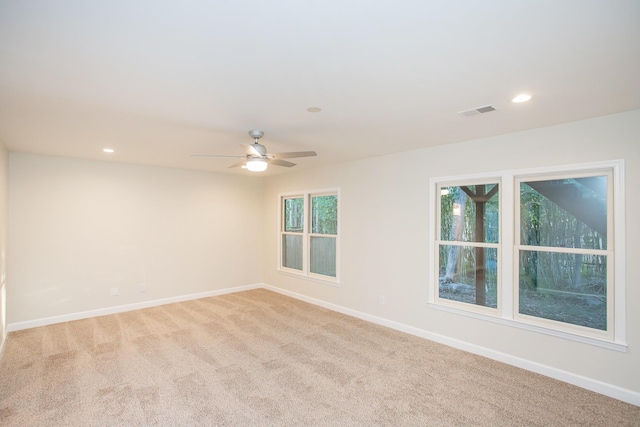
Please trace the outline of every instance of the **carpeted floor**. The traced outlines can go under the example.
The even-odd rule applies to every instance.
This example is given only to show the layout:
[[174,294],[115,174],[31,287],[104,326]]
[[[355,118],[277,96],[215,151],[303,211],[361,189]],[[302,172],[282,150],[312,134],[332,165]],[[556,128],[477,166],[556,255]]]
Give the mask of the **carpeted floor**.
[[0,426],[426,426],[640,426],[640,408],[520,369],[314,306],[265,290],[254,290],[9,333],[0,364]]

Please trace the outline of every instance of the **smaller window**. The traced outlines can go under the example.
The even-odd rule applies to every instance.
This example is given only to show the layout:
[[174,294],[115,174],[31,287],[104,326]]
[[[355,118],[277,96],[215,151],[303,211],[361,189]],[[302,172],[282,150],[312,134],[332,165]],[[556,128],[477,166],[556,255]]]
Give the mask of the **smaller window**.
[[497,272],[499,228],[499,185],[495,182],[484,183],[470,181],[463,184],[445,184],[438,186],[440,197],[439,202],[440,222],[439,227],[440,237],[438,241],[438,269],[439,273],[437,299],[441,302],[462,303],[494,309],[498,307],[498,276]]
[[336,277],[337,209],[337,194],[327,195],[311,196],[311,217],[310,252],[310,273],[333,277]]
[[280,270],[334,283],[338,283],[339,271],[338,255],[339,249],[338,190],[307,192],[291,195],[280,196],[281,219],[280,232]]
[[281,243],[282,251],[282,266],[288,268],[301,271],[303,270],[303,243],[304,221],[304,197],[288,197],[283,199],[283,218]]

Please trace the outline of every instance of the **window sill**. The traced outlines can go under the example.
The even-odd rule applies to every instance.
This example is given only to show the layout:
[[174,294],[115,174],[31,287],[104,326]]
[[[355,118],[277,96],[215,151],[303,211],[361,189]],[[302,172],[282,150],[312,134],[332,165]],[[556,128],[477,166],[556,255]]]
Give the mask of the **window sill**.
[[292,272],[280,269],[277,269],[277,273],[282,275],[296,278],[321,284],[328,285],[336,287],[340,287],[340,282],[336,279],[335,281],[329,280],[324,280],[320,278],[313,276],[309,276],[299,273]]
[[628,352],[628,347],[626,343],[606,341],[595,338],[583,336],[520,322],[514,320],[491,316],[441,305],[429,301],[428,306],[431,308],[464,316],[487,321],[516,328],[539,333],[604,348],[621,352]]

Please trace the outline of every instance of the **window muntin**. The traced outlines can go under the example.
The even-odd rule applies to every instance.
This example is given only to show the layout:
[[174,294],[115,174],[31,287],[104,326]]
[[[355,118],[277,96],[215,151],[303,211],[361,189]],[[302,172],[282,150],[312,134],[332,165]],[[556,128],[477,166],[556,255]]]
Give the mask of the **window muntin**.
[[338,283],[339,271],[338,259],[339,237],[338,230],[339,226],[338,215],[338,193],[335,189],[330,191],[307,192],[290,196],[281,196],[281,209],[280,270],[334,283]]
[[[626,342],[624,242],[624,161],[618,160],[534,170],[506,171],[499,174],[449,178],[432,178],[434,209],[430,216],[433,229],[431,260],[433,271],[430,281],[429,302],[445,309],[518,327],[593,344],[623,350]],[[443,197],[452,193],[451,188],[491,183],[500,182],[500,196],[497,214],[499,221],[497,239],[485,226],[483,242],[476,242],[474,226],[468,219],[462,229],[462,238],[451,233],[454,202]],[[451,246],[460,246],[467,259],[475,261],[475,247],[495,248],[497,299],[496,308],[483,307],[474,302],[474,284],[472,280],[449,282],[445,281],[447,254]],[[454,273],[469,279],[475,274],[475,263],[468,262],[466,269],[459,269]],[[491,282],[486,281],[485,294],[488,302]],[[453,295],[456,289],[467,292],[467,296]]]
[[445,184],[438,187],[439,201],[440,239],[438,243],[438,292],[436,298],[445,304],[449,301],[496,309],[498,301],[498,291],[497,260],[499,231],[499,184],[495,182],[470,182],[462,184]]

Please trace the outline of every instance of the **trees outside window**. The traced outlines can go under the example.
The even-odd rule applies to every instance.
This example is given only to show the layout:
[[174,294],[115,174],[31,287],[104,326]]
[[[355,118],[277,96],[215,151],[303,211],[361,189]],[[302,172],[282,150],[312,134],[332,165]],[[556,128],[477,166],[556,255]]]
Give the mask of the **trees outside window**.
[[284,216],[283,218],[281,243],[282,247],[282,266],[288,268],[303,271],[303,243],[304,221],[304,197],[288,197],[282,199]]
[[438,298],[493,308],[497,308],[497,258],[499,219],[499,185],[495,182],[487,184],[451,185],[440,187],[439,291]]
[[310,272],[313,273],[332,277],[336,277],[336,247],[338,230],[337,213],[337,194],[331,194],[327,195],[311,195],[311,230],[310,237]]
[[608,319],[608,303],[613,292],[607,266],[613,253],[608,250],[608,228],[612,225],[608,219],[609,190],[610,174],[595,174],[586,176],[560,175],[550,179],[518,179],[519,201],[519,241],[516,260],[518,264],[517,312],[522,315],[605,331],[612,319]]
[[338,190],[307,192],[294,195],[280,196],[281,215],[280,238],[280,270],[334,283],[338,283],[338,252],[339,248],[338,217]]
[[624,310],[624,203],[622,191],[622,161],[531,171],[511,171],[493,175],[431,179],[434,196],[432,263],[434,274],[431,280],[430,301],[436,305],[532,326],[536,330],[547,329],[578,336],[619,343],[625,341]]

